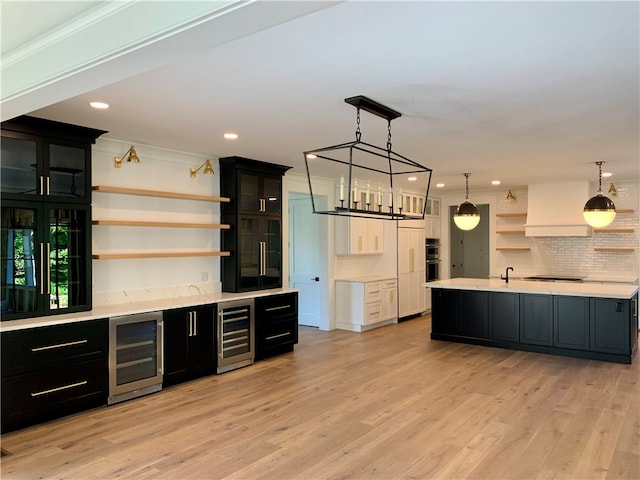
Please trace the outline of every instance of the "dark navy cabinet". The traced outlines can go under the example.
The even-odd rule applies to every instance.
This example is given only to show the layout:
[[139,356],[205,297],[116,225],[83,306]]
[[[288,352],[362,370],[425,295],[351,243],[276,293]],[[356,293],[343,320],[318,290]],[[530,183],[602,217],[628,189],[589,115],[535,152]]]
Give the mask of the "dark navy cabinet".
[[631,349],[630,332],[628,327],[630,315],[630,302],[616,299],[592,298],[590,305],[591,317],[590,321],[591,335],[590,347],[592,351],[617,354],[629,354]]
[[431,339],[442,340],[593,359],[626,363],[630,363],[638,345],[638,293],[631,299],[540,294],[516,292],[484,291],[432,287],[432,324]]
[[506,292],[490,292],[489,317],[489,337],[494,340],[510,342],[519,342],[520,329],[519,314],[519,294]]
[[552,296],[536,294],[520,294],[520,342],[530,344],[550,346],[553,344],[553,319]]
[[488,338],[489,326],[488,316],[489,310],[489,293],[484,291],[461,291],[459,298],[460,303],[458,324],[460,335],[478,338]]
[[432,335],[458,335],[459,331],[457,325],[459,314],[458,315],[459,304],[458,300],[460,291],[451,289],[431,289],[432,299]]
[[553,328],[554,334],[554,346],[564,348],[582,350],[589,350],[590,329],[589,320],[590,316],[589,307],[589,297],[561,296],[555,296],[553,299],[553,306],[554,310],[553,314],[554,324]]

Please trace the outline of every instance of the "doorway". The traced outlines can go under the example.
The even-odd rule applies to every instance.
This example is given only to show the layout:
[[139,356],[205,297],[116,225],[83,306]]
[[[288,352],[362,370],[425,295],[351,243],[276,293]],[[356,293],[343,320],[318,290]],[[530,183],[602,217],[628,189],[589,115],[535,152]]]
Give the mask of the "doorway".
[[478,207],[480,214],[480,222],[473,230],[467,231],[460,230],[454,223],[453,216],[457,207],[449,206],[450,250],[450,278],[464,277],[467,278],[489,278],[489,204],[481,204],[476,207]]
[[[289,209],[289,283],[291,287],[299,290],[298,301],[298,324],[307,326],[320,327],[321,315],[326,315],[327,305],[327,282],[328,278],[327,241],[327,223],[326,216],[313,214],[310,194],[306,194],[290,192],[288,205]],[[315,202],[326,205],[315,205],[322,210],[326,208],[327,198],[315,195]]]

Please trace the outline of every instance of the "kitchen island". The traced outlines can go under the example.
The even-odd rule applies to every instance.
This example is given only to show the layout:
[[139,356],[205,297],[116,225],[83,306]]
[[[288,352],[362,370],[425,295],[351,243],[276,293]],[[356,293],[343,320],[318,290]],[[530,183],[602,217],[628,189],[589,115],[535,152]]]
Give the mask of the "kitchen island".
[[425,287],[431,288],[432,302],[432,339],[450,341],[624,363],[631,363],[638,344],[638,285],[543,282],[517,280],[508,282],[496,279],[457,278],[425,283]]

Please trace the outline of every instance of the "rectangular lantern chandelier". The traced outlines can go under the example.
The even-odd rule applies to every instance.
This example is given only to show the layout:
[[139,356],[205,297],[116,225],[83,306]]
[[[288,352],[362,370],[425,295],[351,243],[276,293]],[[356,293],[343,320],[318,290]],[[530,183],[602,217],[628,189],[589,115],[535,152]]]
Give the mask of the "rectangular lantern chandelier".
[[[364,96],[346,97],[345,102],[354,106],[357,110],[357,123],[354,141],[315,149],[303,152],[313,209],[313,213],[319,214],[399,220],[424,219],[431,178],[432,170],[393,151],[391,140],[391,121],[402,115],[398,112]],[[360,114],[362,110],[387,120],[388,132],[386,147],[381,147],[364,142],[360,128]],[[335,204],[333,209],[320,210],[316,207],[322,204],[314,194],[314,179],[328,178],[333,181]],[[421,207],[407,209],[406,205],[409,198],[416,201],[410,203]]]

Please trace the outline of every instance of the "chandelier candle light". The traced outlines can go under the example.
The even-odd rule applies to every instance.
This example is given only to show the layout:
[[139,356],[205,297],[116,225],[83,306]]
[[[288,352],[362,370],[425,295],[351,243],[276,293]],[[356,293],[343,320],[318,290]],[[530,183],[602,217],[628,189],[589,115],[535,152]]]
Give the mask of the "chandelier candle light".
[[[357,111],[355,140],[331,146],[311,150],[303,152],[312,203],[313,213],[331,215],[400,220],[424,218],[432,170],[393,151],[391,141],[391,121],[401,116],[400,113],[364,96],[346,97],[345,102],[355,107]],[[362,110],[387,120],[387,139],[386,148],[373,145],[362,140],[362,133],[360,129],[360,114]],[[408,215],[402,211],[403,192],[401,188],[402,182],[407,181],[408,177],[417,177],[415,184],[419,190],[425,189],[418,196],[422,198],[422,212],[412,212]],[[313,193],[320,191],[319,187],[314,187],[315,179],[325,178],[328,176],[336,179],[334,194],[338,199],[337,204],[333,209],[319,210],[317,206],[322,205],[322,197]],[[384,192],[388,192],[388,211],[384,207]]]

